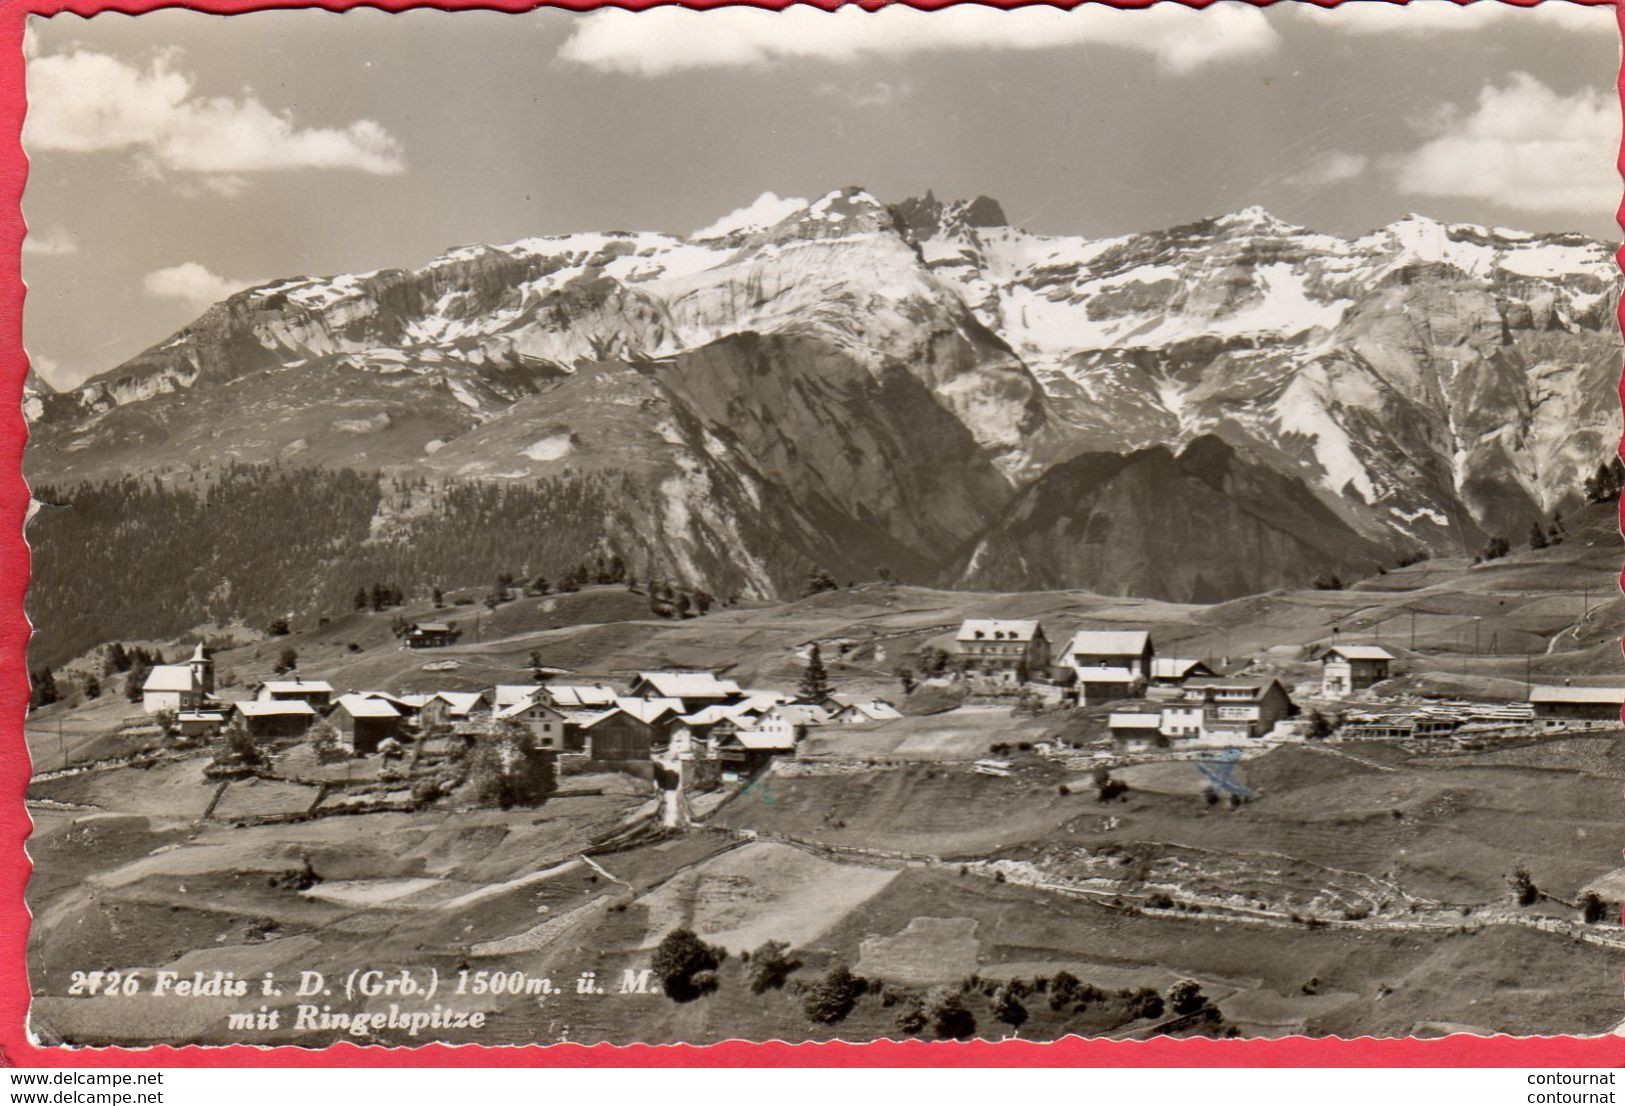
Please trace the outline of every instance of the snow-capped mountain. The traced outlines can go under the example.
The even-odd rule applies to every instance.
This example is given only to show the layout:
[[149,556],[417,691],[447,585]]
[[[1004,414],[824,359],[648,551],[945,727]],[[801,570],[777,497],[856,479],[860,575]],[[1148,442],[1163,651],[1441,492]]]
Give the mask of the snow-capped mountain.
[[[281,280],[231,296],[173,337],[71,393],[29,392],[31,479],[57,486],[129,472],[169,475],[227,464],[278,462],[350,467],[447,483],[614,473],[630,478],[593,543],[612,545],[635,565],[724,592],[782,593],[812,564],[865,579],[880,565],[906,577],[1011,588],[1045,583],[1208,599],[1306,579],[1325,566],[1356,575],[1411,549],[1458,550],[1496,532],[1514,536],[1567,503],[1617,439],[1617,273],[1606,246],[1590,240],[1406,220],[1352,240],[1306,231],[1254,209],[1188,226],[1106,240],[1042,236],[1009,226],[997,202],[911,199],[891,207],[851,187],[792,210],[760,203],[772,220],[733,219],[701,235],[595,232],[455,249],[419,269]],[[1202,573],[1178,567],[1178,533],[1190,531],[1190,561],[1215,558],[1204,533],[1233,533],[1254,568]],[[1181,515],[1144,526],[1110,525],[1128,512],[1175,510]],[[411,521],[390,517],[374,528],[381,541],[408,532]],[[1162,557],[1166,572],[1124,568]]]

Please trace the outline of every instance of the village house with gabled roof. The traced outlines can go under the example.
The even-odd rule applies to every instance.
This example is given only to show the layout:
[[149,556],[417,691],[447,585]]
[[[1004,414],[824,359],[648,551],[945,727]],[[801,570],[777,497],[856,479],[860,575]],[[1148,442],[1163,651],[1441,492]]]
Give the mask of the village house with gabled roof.
[[881,699],[858,700],[842,696],[835,696],[839,708],[831,714],[829,721],[833,724],[847,725],[884,722],[902,718],[902,713],[891,702]]
[[422,622],[411,625],[404,636],[408,647],[416,649],[445,647],[454,644],[460,635],[460,631],[445,622]]
[[1068,644],[1063,655],[1064,663],[1076,669],[1091,667],[1127,669],[1137,680],[1149,680],[1152,674],[1152,665],[1155,655],[1155,648],[1149,632],[1142,630],[1125,631],[1107,630],[1078,630]]
[[296,738],[304,736],[316,719],[317,713],[310,703],[300,699],[283,700],[259,699],[260,700],[234,702],[232,709],[241,720],[245,731],[255,742],[283,738]]
[[332,704],[334,688],[326,681],[304,680],[294,677],[290,679],[265,681],[257,685],[255,698],[261,701],[304,702],[315,708],[325,709]]
[[404,726],[404,720],[400,711],[387,699],[356,694],[346,694],[338,697],[328,719],[340,735],[344,745],[354,754],[365,755],[373,753],[384,740],[401,738]]
[[720,678],[708,671],[650,671],[638,673],[630,692],[631,697],[646,699],[680,699],[684,709],[678,713],[687,713],[711,705],[737,702],[744,698],[744,693],[735,681]]
[[153,666],[142,686],[142,707],[146,714],[194,712],[213,699],[214,687],[213,662],[205,654],[203,645],[199,643],[188,661],[184,663]]
[[1047,676],[1051,658],[1051,646],[1039,620],[985,619],[966,619],[956,633],[955,644],[961,672],[967,676],[1007,688],[1013,689],[1037,677]]
[[666,745],[679,723],[682,701],[674,699],[644,699],[623,697],[616,700],[614,708],[583,722],[582,729],[586,736],[586,750],[592,761],[620,762],[648,761],[655,747]]
[[1194,678],[1186,683],[1184,699],[1187,704],[1200,703],[1203,709],[1203,737],[1257,738],[1270,733],[1279,721],[1290,716],[1294,705],[1278,679],[1259,677]]
[[1528,698],[1536,722],[1546,728],[1565,728],[1581,722],[1589,729],[1593,726],[1612,727],[1620,724],[1622,711],[1625,707],[1625,688],[1613,687],[1538,686],[1531,689]]
[[1390,678],[1390,666],[1395,659],[1394,655],[1379,645],[1351,644],[1330,646],[1322,655],[1322,695],[1327,698],[1339,698],[1367,689],[1375,683]]
[[496,722],[514,722],[524,727],[531,735],[533,748],[561,751],[565,749],[565,715],[550,705],[537,694],[499,708],[493,716]]

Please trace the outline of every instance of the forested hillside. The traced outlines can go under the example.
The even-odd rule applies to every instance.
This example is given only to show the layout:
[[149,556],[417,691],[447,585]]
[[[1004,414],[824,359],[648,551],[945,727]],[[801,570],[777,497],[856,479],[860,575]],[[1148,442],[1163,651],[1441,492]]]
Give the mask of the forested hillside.
[[314,618],[350,610],[357,591],[382,583],[425,597],[436,587],[488,584],[502,574],[563,576],[601,545],[607,519],[603,505],[625,495],[619,474],[557,477],[529,483],[401,483],[352,470],[241,465],[226,469],[206,483],[162,482],[154,478],[33,489],[42,506],[28,529],[33,565],[27,608],[35,626],[31,662],[55,666],[102,642],[132,635],[162,641],[207,622],[241,621],[258,628],[279,617]]

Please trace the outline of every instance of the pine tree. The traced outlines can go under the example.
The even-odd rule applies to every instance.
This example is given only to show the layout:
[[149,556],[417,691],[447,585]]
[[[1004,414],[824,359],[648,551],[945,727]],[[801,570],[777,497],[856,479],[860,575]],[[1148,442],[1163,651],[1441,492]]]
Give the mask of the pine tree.
[[810,647],[807,663],[798,686],[798,697],[801,702],[821,703],[830,697],[834,691],[822,660],[819,645],[815,642]]
[[356,610],[363,610],[367,608],[368,604],[368,599],[366,590],[363,586],[358,588],[353,599],[353,608]]
[[1529,543],[1532,550],[1545,549],[1548,545],[1548,541],[1544,530],[1539,521],[1531,524]]

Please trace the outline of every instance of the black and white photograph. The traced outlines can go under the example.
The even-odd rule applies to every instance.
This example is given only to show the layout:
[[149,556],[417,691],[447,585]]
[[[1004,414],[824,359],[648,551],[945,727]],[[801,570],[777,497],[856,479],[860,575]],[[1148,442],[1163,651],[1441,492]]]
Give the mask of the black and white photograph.
[[1625,1031],[1620,495],[1619,31],[1612,7],[1569,3],[1220,3],[1205,7],[717,9],[61,14],[27,23],[24,240],[29,587],[29,1033],[40,1046],[714,1044],[719,1042],[1606,1035]]

